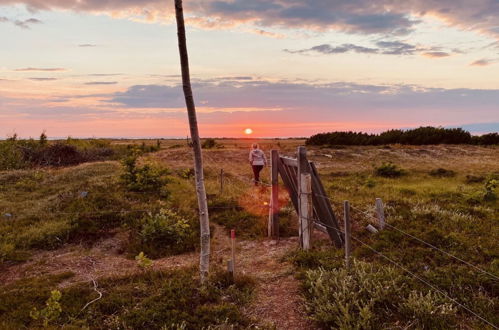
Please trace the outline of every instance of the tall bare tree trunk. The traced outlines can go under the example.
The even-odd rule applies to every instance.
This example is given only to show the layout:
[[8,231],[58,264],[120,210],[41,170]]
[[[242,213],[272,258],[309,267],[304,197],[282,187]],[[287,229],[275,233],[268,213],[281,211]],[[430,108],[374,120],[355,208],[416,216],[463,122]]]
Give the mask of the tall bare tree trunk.
[[202,159],[202,154],[198,130],[195,106],[191,87],[185,29],[182,2],[182,0],[175,0],[175,5],[179,48],[182,74],[183,88],[187,109],[194,154],[195,170],[196,188],[198,200],[200,223],[201,249],[200,256],[200,272],[201,282],[204,282],[207,277],[209,269],[210,249],[210,235],[209,220],[204,178]]

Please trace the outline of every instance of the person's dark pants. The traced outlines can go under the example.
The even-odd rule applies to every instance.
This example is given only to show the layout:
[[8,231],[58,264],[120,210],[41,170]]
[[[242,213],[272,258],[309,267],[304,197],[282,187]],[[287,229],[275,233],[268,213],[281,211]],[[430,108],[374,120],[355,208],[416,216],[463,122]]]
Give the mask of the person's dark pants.
[[257,186],[259,181],[260,181],[260,176],[259,178],[260,173],[264,166],[262,165],[252,165],[252,170],[253,170],[255,186]]

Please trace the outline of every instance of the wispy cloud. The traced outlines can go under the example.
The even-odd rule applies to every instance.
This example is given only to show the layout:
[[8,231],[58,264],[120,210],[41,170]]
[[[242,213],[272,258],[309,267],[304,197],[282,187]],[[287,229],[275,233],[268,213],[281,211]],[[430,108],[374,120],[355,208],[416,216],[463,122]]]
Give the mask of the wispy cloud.
[[423,52],[422,55],[423,56],[430,58],[442,58],[451,56],[451,54],[447,52],[437,51],[432,51],[428,52]]
[[6,17],[2,16],[1,18],[0,16],[0,23],[10,22],[16,26],[17,26],[24,29],[28,29],[33,25],[37,24],[41,24],[44,23],[40,20],[35,18],[31,18],[24,20],[16,20],[10,19]]
[[58,80],[57,78],[49,77],[32,77],[27,79],[30,79],[28,80],[39,81],[53,81]]
[[396,41],[379,41],[375,43],[375,47],[368,47],[349,43],[336,46],[334,46],[327,44],[323,44],[304,49],[294,50],[284,49],[285,52],[296,54],[318,53],[330,55],[333,54],[341,54],[351,52],[365,54],[399,55],[413,55],[418,54],[430,58],[439,58],[451,56],[451,52],[443,51],[436,47],[426,47],[395,40]]
[[31,19],[23,20],[18,20],[14,21],[14,23],[15,25],[24,29],[28,29],[32,26],[31,25],[44,23],[42,21],[35,18],[29,18]]
[[490,59],[480,59],[471,63],[470,66],[484,67],[487,66],[491,65],[497,62],[498,62],[498,60]]
[[86,82],[85,85],[114,85],[118,83],[117,81],[96,81],[92,82]]
[[61,72],[68,71],[67,69],[63,68],[43,68],[31,67],[27,67],[25,68],[19,68],[14,70],[14,71],[21,72]]
[[107,77],[120,76],[124,75],[121,73],[91,73],[93,74],[88,74],[85,76],[94,77]]
[[90,48],[97,47],[97,45],[95,44],[91,44],[85,43],[87,44],[79,44],[78,47],[85,48]]

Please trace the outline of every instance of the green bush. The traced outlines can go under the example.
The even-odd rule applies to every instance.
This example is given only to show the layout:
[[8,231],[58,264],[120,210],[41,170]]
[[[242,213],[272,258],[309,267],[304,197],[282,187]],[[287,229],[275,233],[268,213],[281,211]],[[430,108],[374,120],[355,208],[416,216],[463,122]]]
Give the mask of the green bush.
[[350,329],[365,329],[382,328],[383,322],[390,317],[396,303],[405,292],[404,278],[395,268],[387,266],[376,268],[371,264],[354,260],[349,271],[344,268],[334,269],[327,271],[323,269],[306,271],[305,285],[307,300],[307,308],[312,318],[325,328]]
[[168,176],[169,172],[167,169],[161,169],[148,164],[141,166],[137,166],[137,154],[133,153],[125,158],[122,162],[124,168],[124,172],[121,176],[122,182],[128,190],[139,192],[152,192],[160,194],[164,196],[168,195],[165,185],[171,181]]
[[131,236],[135,242],[131,245],[133,249],[143,252],[149,256],[156,258],[164,256],[168,254],[184,252],[184,251],[191,250],[195,247],[197,241],[196,228],[186,219],[172,210],[163,208],[157,214],[149,214],[142,219],[140,224]]
[[495,191],[498,185],[498,181],[494,179],[489,179],[485,184],[484,188],[485,190],[484,196],[483,197],[485,201],[495,201],[497,198],[496,192]]
[[386,163],[383,163],[379,166],[375,168],[375,174],[378,176],[392,178],[399,177],[405,174],[405,170],[401,169],[396,165],[390,162]]
[[401,314],[406,316],[410,320],[412,325],[419,329],[448,329],[450,324],[452,324],[457,312],[457,308],[440,294],[430,291],[426,294],[416,291],[412,291],[406,299],[399,304]]

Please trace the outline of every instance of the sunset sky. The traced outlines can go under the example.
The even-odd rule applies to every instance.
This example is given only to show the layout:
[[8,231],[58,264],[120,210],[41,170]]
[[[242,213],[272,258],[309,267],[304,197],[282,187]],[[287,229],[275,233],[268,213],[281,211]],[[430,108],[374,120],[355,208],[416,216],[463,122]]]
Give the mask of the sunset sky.
[[[256,137],[308,136],[315,133],[337,130],[350,130],[376,132],[391,128],[407,128],[425,125],[465,128],[475,133],[499,132],[499,0],[184,0],[191,71],[201,135],[207,137],[242,137],[246,128],[252,128]],[[17,132],[21,137],[38,136],[44,129],[50,137],[185,137],[188,133],[187,117],[182,93],[173,0],[0,0],[0,139]]]

